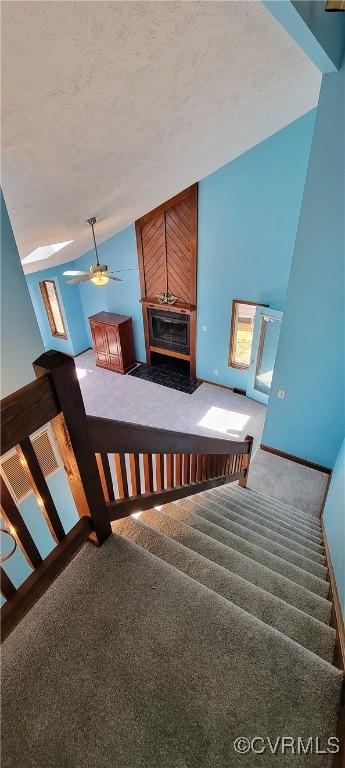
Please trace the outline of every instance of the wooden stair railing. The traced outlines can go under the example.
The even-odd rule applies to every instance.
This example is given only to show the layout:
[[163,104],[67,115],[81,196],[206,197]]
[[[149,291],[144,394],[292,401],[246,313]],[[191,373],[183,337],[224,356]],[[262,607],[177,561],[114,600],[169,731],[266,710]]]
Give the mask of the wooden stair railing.
[[[1,456],[15,448],[37,500],[37,515],[41,514],[51,534],[53,545],[49,555],[42,557],[39,541],[35,541],[2,475],[1,480],[1,514],[7,529],[30,568],[30,576],[17,588],[7,570],[8,559],[0,569],[2,594],[6,601],[1,610],[1,631],[3,640],[88,539],[99,546],[111,533],[111,521],[138,511],[162,504],[235,479],[246,485],[252,447],[252,438],[248,436],[243,443],[186,434],[100,418],[86,415],[73,358],[54,350],[44,354],[33,364],[37,379],[1,401]],[[47,423],[51,425],[79,517],[69,531],[65,530],[35,452],[30,436]]]
[[92,416],[87,416],[91,444],[95,453],[105,500],[110,520],[115,520],[150,507],[159,505],[232,481],[239,480],[242,485],[246,485],[253,439],[248,435],[243,442],[238,442],[192,434],[183,433]]

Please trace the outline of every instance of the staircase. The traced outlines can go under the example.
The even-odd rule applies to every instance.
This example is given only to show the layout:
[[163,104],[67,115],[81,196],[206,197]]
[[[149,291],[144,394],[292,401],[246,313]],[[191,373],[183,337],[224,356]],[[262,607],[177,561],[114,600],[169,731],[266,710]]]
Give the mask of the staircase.
[[[328,738],[336,735],[343,676],[332,664],[336,632],[329,626],[331,607],[319,520],[263,495],[231,483],[112,523],[113,534],[100,549],[87,544],[8,638],[4,646],[2,672],[3,704],[3,768],[18,766],[80,766],[128,768],[201,768],[237,766],[332,766],[333,754],[314,752],[327,748]],[[278,741],[283,736],[304,742],[314,736],[313,754],[294,754]],[[237,753],[233,744],[239,736],[254,740],[254,752]],[[266,738],[279,745],[273,755]]]
[[[7,485],[1,476],[1,512],[9,533],[29,566],[29,575],[21,585],[14,584],[5,565],[1,569],[2,611],[2,768],[201,768],[334,767],[340,756],[335,754],[342,702],[343,674],[333,663],[336,640],[328,578],[319,517],[294,508],[247,487],[253,438],[240,442],[179,433],[86,416],[72,358],[56,352],[46,353],[34,364],[38,379],[1,402],[2,453],[16,448],[54,542],[51,552],[43,556]],[[50,421],[79,517],[66,532],[29,436]]]

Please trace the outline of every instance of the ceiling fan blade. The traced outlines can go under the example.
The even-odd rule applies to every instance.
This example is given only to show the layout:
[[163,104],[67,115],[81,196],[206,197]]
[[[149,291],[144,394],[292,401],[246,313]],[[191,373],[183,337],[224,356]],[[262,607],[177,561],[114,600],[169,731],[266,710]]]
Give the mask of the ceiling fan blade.
[[66,270],[68,271],[64,271],[63,274],[65,276],[75,276],[88,274],[88,273],[84,271],[74,270]]
[[108,273],[104,273],[106,277],[114,281],[122,281],[122,279],[114,276],[113,275]]
[[82,282],[91,280],[94,275],[91,273],[84,273],[71,279],[66,281],[67,284],[77,284]]
[[125,272],[134,271],[138,271],[138,268],[129,268],[125,269],[113,270],[110,274]]

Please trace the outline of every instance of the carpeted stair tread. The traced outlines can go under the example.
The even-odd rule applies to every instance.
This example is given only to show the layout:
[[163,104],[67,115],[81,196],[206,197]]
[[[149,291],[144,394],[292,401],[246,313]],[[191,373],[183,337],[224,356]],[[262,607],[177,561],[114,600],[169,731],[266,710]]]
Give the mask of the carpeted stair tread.
[[163,511],[167,514],[181,520],[191,526],[205,533],[209,536],[223,543],[227,546],[237,550],[261,563],[274,571],[281,574],[321,596],[327,599],[329,590],[329,586],[326,581],[282,558],[241,536],[203,518],[195,513],[188,511],[178,504],[169,504],[163,506]]
[[213,490],[219,492],[223,492],[239,498],[246,502],[251,504],[252,508],[256,506],[259,510],[264,509],[268,512],[276,517],[284,520],[303,529],[311,534],[321,537],[321,525],[319,521],[314,522],[303,520],[297,513],[293,514],[281,509],[275,505],[263,498],[253,497],[249,489],[242,489],[236,484],[229,484]]
[[281,535],[291,539],[311,550],[324,556],[324,551],[321,543],[321,539],[318,540],[312,536],[290,524],[284,525],[280,519],[267,515],[265,510],[259,509],[237,498],[234,495],[215,493],[211,490],[200,494],[200,498],[209,499],[226,509],[228,508],[247,518],[259,523]]
[[249,511],[254,515],[268,522],[276,526],[277,530],[290,531],[301,539],[311,543],[317,549],[323,552],[321,528],[319,532],[313,531],[303,526],[297,521],[281,517],[273,510],[269,510],[261,504],[254,502],[249,498],[232,491],[227,487],[219,487],[203,492],[202,496],[206,495],[232,504],[236,504],[238,508]]
[[[221,566],[163,534],[151,525],[147,526],[137,519],[126,518],[113,524],[113,531],[144,548],[168,563],[249,613],[332,664],[334,654],[335,632],[332,628],[306,614]],[[161,512],[155,512],[159,516]]]
[[246,490],[247,490],[258,498],[263,500],[267,500],[279,508],[293,514],[297,514],[301,519],[312,522],[319,523],[320,518],[320,514],[317,512],[307,512],[302,510],[297,507],[288,504],[280,500],[256,490],[256,489],[251,488],[250,483]]
[[223,502],[220,496],[215,497],[207,494],[198,494],[190,497],[190,501],[194,502],[198,508],[210,509],[227,519],[237,522],[251,530],[258,533],[299,554],[324,566],[325,564],[325,558],[322,553],[311,548],[292,537],[287,531],[285,535],[266,526],[265,521],[257,517],[246,514],[246,510],[234,508],[235,504],[230,503],[226,501]]
[[[246,525],[240,524],[208,509],[207,516],[213,523],[220,526],[230,532],[235,534],[290,563],[320,579],[326,580],[327,570],[324,566],[311,560],[300,554],[296,553],[284,546],[251,529]],[[181,499],[178,504],[181,508],[188,509],[198,515],[198,502],[193,501],[192,499]]]
[[[23,620],[4,645],[2,657],[2,768],[64,766],[79,768],[86,763],[95,768],[145,768],[152,766],[168,768],[229,768],[253,768],[253,755],[236,755],[232,742],[242,734],[287,735],[294,737],[317,734],[323,742],[335,731],[342,684],[341,671],[150,553],[119,536],[113,536],[99,549],[87,544]],[[279,768],[287,764],[286,755],[267,753],[255,756],[255,768]],[[330,768],[330,757],[325,754],[294,760],[294,765]]]
[[288,505],[283,502],[268,495],[258,492],[249,485],[245,488],[243,488],[236,483],[230,485],[235,489],[240,491],[240,493],[245,493],[251,496],[252,499],[260,503],[264,503],[273,507],[282,513],[288,515],[298,518],[302,522],[309,525],[318,527],[320,524],[320,513],[306,512],[296,507]]
[[[289,604],[307,613],[320,621],[329,624],[331,613],[331,602],[268,567],[253,559],[253,551],[242,541],[237,542],[235,537],[231,538],[234,549],[212,536],[212,526],[206,527],[208,533],[188,524],[173,516],[156,510],[148,510],[140,514],[140,521],[172,538],[191,550],[214,562],[264,590],[274,595]],[[249,550],[249,555],[241,553],[241,548]],[[204,521],[195,517],[197,526]],[[190,512],[189,521],[193,521],[193,516]],[[240,549],[236,549],[239,542]]]

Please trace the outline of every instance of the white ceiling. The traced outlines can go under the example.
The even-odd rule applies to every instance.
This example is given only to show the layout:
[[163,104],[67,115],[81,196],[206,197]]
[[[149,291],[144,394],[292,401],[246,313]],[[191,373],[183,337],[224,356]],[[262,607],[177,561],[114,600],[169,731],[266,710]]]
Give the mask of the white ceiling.
[[203,177],[283,127],[317,104],[321,75],[259,1],[222,2],[97,2],[33,2],[5,0],[2,4],[3,69],[2,82],[2,185],[21,258],[37,247],[69,240],[75,241],[45,261],[27,265],[26,272],[72,260],[91,248],[91,237],[86,218],[97,215],[97,235],[100,242],[191,183]]

